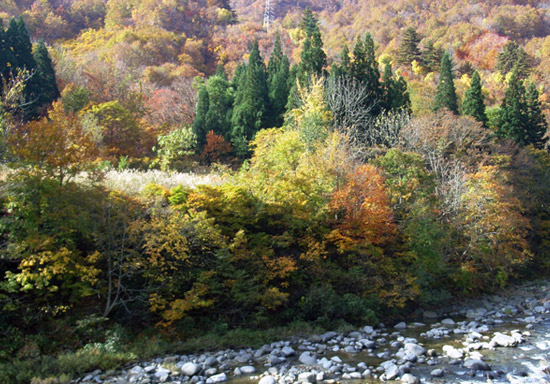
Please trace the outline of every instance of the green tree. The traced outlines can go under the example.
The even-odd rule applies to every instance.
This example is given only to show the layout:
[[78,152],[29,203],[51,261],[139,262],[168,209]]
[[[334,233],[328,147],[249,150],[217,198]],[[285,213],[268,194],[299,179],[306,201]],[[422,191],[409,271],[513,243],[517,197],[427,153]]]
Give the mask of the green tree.
[[486,107],[484,101],[484,97],[482,93],[481,79],[478,72],[476,70],[473,74],[470,88],[466,91],[463,102],[462,107],[462,111],[464,115],[472,116],[473,117],[480,122],[485,126],[487,126],[488,119],[485,111]]
[[281,45],[280,35],[277,34],[273,50],[267,68],[269,96],[271,107],[270,116],[271,126],[278,127],[284,123],[284,114],[286,110],[286,106],[288,101],[289,91],[289,85],[288,81],[290,73],[290,66],[288,57],[283,53]]
[[52,62],[49,56],[48,51],[43,41],[39,41],[33,50],[33,54],[37,65],[36,84],[40,90],[38,97],[37,103],[39,107],[47,106],[60,97],[60,93],[57,86],[55,73]]
[[527,107],[525,101],[525,95],[526,91],[523,82],[520,78],[519,70],[516,68],[513,72],[508,84],[502,104],[499,125],[497,131],[497,136],[501,138],[510,138],[515,140],[521,145],[526,145],[525,126],[526,115]]
[[16,67],[16,60],[12,50],[10,48],[7,32],[4,29],[3,25],[0,22],[0,73],[6,80],[10,75],[11,69]]
[[391,64],[389,60],[385,64],[384,72],[381,86],[382,92],[382,96],[381,100],[382,108],[388,111],[391,110],[403,109],[410,110],[410,98],[407,89],[407,83],[402,77],[394,78]]
[[518,69],[518,75],[522,78],[528,77],[531,66],[530,59],[527,53],[514,41],[510,41],[504,46],[502,51],[499,54],[497,58],[497,63],[495,68],[503,74],[506,74],[512,71],[516,68]]
[[526,92],[526,120],[528,124],[526,135],[526,143],[534,145],[535,148],[543,149],[546,142],[544,137],[548,129],[548,123],[544,114],[541,108],[540,95],[534,83],[530,83]]
[[441,61],[441,67],[439,81],[435,97],[433,110],[436,111],[443,108],[446,108],[454,114],[458,114],[458,102],[454,83],[453,66],[451,59],[448,53],[445,53]]
[[432,72],[439,70],[441,61],[444,51],[442,48],[435,48],[433,40],[428,40],[424,48],[422,55],[422,61],[429,71]]
[[269,107],[269,96],[266,71],[264,62],[259,51],[258,42],[255,41],[250,52],[249,61],[238,85],[235,96],[233,113],[232,118],[231,141],[234,147],[241,157],[246,155],[248,151],[247,146],[248,141],[252,139],[258,130],[266,127],[266,121],[267,111]]
[[194,121],[193,122],[193,131],[197,138],[197,147],[200,149],[205,145],[206,141],[206,135],[209,129],[206,122],[208,112],[209,108],[209,96],[208,91],[205,84],[200,86],[198,93],[198,98]]
[[220,65],[215,75],[210,77],[207,84],[207,89],[209,101],[208,110],[206,114],[206,125],[208,131],[213,130],[215,134],[220,135],[228,139],[229,139],[231,128],[231,119],[234,99],[233,92],[222,65]]
[[418,45],[419,45],[421,39],[416,31],[413,27],[408,27],[404,34],[399,48],[398,55],[398,62],[403,65],[410,65],[414,61],[420,62],[422,59],[422,55]]

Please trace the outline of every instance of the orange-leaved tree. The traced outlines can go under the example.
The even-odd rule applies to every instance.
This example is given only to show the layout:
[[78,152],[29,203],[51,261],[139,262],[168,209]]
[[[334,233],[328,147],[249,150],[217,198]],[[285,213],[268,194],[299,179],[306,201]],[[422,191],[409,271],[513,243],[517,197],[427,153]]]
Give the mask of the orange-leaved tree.
[[17,165],[24,165],[34,174],[39,174],[56,179],[62,185],[80,172],[86,169],[89,164],[96,159],[98,153],[96,145],[91,134],[84,129],[80,118],[72,113],[66,114],[61,102],[55,102],[47,118],[30,122],[14,132],[10,140],[10,147],[17,160]]
[[343,251],[356,244],[365,241],[378,246],[386,244],[391,238],[395,230],[395,225],[393,221],[393,214],[385,184],[384,178],[375,166],[369,164],[365,164],[358,167],[348,175],[347,181],[342,188],[333,194],[329,207],[332,211],[337,223],[331,237],[336,240]]

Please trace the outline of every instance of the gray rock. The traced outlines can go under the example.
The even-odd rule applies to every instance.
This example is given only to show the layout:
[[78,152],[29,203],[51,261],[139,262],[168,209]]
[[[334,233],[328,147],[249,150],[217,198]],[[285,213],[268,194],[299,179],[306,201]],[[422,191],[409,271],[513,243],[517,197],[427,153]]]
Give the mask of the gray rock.
[[206,381],[207,384],[214,384],[223,382],[227,381],[227,377],[225,373],[222,373],[215,375],[208,378]]
[[282,355],[286,357],[289,357],[295,355],[296,353],[294,349],[288,346],[285,346],[281,351]]
[[325,375],[324,372],[318,372],[316,376],[316,380],[317,382],[322,381],[325,379]]
[[462,358],[464,354],[463,351],[459,350],[454,347],[449,345],[446,345],[442,348],[445,354],[446,355],[452,359],[460,359]]
[[406,323],[405,322],[401,322],[397,324],[393,327],[396,329],[406,329],[407,327]]
[[417,357],[425,354],[426,352],[425,348],[417,344],[413,343],[405,343],[404,348],[405,350],[410,352],[417,356]]
[[371,349],[372,349],[376,347],[376,343],[372,340],[366,339],[361,339],[357,342],[360,343],[364,348]]
[[470,369],[474,371],[488,371],[491,369],[488,364],[482,361],[483,360],[473,359],[467,359],[464,363],[464,367],[468,369]]
[[317,359],[311,352],[307,351],[305,352],[304,352],[300,355],[299,360],[302,364],[307,365],[316,365],[317,363]]
[[172,372],[171,371],[165,368],[161,367],[159,367],[156,371],[154,375],[154,376],[159,377],[163,376],[164,375],[168,375]]
[[215,368],[209,368],[205,370],[204,375],[209,377],[215,375],[217,373],[217,369]]
[[322,342],[325,343],[331,339],[339,335],[338,334],[337,332],[327,332],[321,335],[320,336]]
[[234,376],[238,376],[242,375],[242,373],[239,367],[235,368],[233,372]]
[[365,332],[365,333],[370,335],[370,334],[374,333],[374,328],[371,326],[366,326],[363,328],[363,332]]
[[218,364],[218,360],[215,357],[211,356],[204,361],[205,366],[210,367],[211,367]]
[[490,343],[496,346],[509,347],[515,346],[519,343],[518,342],[514,337],[510,336],[498,332],[496,333],[495,333]]
[[181,371],[183,375],[188,376],[193,376],[198,373],[199,369],[200,371],[200,367],[198,364],[191,362],[187,362],[189,363],[185,363],[181,368]]
[[445,373],[443,369],[436,369],[430,372],[431,376],[436,377],[443,377]]
[[276,365],[281,363],[285,361],[285,359],[277,356],[271,356],[268,358],[268,362],[273,365]]
[[275,377],[273,376],[263,376],[265,377],[261,378],[258,384],[275,384],[277,383]]
[[424,311],[423,313],[423,317],[426,319],[436,319],[438,316],[436,312],[430,311]]
[[446,318],[441,321],[442,324],[447,325],[454,325],[456,324],[454,320],[449,318]]
[[399,368],[398,366],[392,363],[392,364],[387,366],[387,368],[385,368],[385,372],[384,375],[386,380],[392,380],[398,377],[400,373]]
[[344,350],[347,353],[357,353],[357,351],[355,347],[350,345],[348,346],[346,346]]
[[250,353],[241,353],[235,357],[235,360],[240,363],[245,363],[249,361],[253,360],[253,355]]
[[[128,374],[132,376],[137,376],[145,374],[145,369],[140,366],[136,366],[134,367],[128,371]],[[88,375],[91,376],[91,377],[87,379],[90,380],[93,378],[93,375]]]
[[256,371],[255,367],[251,366],[242,366],[244,367],[240,367],[241,373],[247,375],[251,374],[256,372]]
[[411,374],[409,373],[405,373],[401,378],[401,382],[407,384],[417,384],[419,383],[419,379]]
[[361,373],[357,372],[352,372],[349,375],[351,380],[352,379],[361,379],[362,377]]
[[472,309],[468,309],[466,313],[466,317],[470,319],[474,319],[482,317],[487,313],[487,309],[480,307],[481,308]]
[[303,372],[298,375],[298,381],[302,383],[316,383],[316,374],[311,372]]

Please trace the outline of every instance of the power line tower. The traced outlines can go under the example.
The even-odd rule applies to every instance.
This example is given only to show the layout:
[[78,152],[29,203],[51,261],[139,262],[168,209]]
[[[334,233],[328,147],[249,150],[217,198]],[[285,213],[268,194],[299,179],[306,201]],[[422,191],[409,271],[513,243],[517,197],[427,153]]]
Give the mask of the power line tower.
[[264,13],[264,18],[263,25],[267,32],[269,32],[271,24],[272,24],[274,19],[273,6],[273,1],[271,0],[266,0],[265,8]]

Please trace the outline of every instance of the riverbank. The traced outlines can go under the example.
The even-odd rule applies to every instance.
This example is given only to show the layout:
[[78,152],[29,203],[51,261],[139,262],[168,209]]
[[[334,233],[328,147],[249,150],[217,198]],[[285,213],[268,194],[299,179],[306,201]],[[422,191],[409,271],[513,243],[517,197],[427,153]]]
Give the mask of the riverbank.
[[98,370],[73,381],[77,383],[181,383],[214,384],[227,381],[268,384],[297,382],[310,383],[322,382],[329,384],[342,381],[371,382],[398,380],[403,383],[445,383],[481,381],[524,383],[544,383],[547,379],[548,363],[543,356],[545,351],[550,349],[550,340],[544,340],[550,309],[550,280],[526,283],[503,290],[496,294],[453,303],[436,311],[419,311],[415,321],[388,326],[381,324],[375,327],[368,326],[344,333],[330,332],[266,344],[256,349],[226,349],[208,353],[166,356],[132,365],[120,371],[105,373]]

